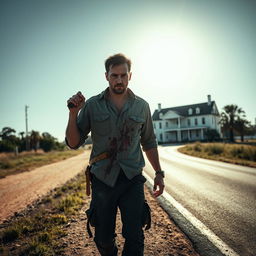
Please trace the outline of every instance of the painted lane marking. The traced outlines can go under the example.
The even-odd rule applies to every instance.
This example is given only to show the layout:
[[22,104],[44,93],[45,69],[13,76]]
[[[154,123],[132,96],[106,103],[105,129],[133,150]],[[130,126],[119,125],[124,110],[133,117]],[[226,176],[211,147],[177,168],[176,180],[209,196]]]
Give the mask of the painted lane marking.
[[[178,202],[169,194],[165,191],[164,191],[162,195],[163,198],[171,203],[185,218],[204,235],[211,241],[214,246],[218,248],[223,255],[228,256],[241,256],[238,254],[224,242],[214,233],[208,228],[199,220],[191,213]],[[151,177],[147,174],[146,175],[145,170],[143,174],[150,184],[153,186],[153,181]]]

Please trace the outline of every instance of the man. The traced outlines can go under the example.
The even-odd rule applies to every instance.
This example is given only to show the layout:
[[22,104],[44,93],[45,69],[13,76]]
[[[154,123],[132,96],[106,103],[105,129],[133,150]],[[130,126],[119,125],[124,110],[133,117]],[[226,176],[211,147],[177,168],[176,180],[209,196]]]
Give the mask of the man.
[[66,134],[66,140],[69,147],[75,149],[83,144],[90,130],[93,146],[90,159],[97,159],[98,156],[103,155],[103,157],[94,162],[91,167],[92,197],[90,208],[87,212],[89,221],[95,228],[95,236],[94,240],[101,255],[108,256],[117,255],[117,247],[115,243],[115,227],[117,208],[119,208],[123,225],[122,232],[125,241],[122,256],[142,256],[144,249],[144,240],[143,227],[146,219],[150,213],[144,197],[144,184],[146,180],[142,174],[142,169],[145,164],[140,145],[156,172],[154,183],[154,196],[157,197],[163,193],[164,185],[164,173],[161,169],[149,106],[147,102],[133,93],[128,87],[132,75],[131,70],[131,61],[122,54],[116,54],[108,58],[105,62],[105,77],[109,84],[108,88],[100,94],[91,98],[85,102],[84,96],[79,92],[67,101],[69,108],[69,119]]

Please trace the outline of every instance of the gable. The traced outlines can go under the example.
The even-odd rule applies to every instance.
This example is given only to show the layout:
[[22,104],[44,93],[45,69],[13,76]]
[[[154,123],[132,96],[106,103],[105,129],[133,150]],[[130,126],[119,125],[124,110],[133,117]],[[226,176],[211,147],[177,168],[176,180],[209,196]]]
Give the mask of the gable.
[[180,117],[180,115],[176,113],[176,112],[172,110],[168,110],[168,112],[167,112],[163,115],[161,119],[171,119]]

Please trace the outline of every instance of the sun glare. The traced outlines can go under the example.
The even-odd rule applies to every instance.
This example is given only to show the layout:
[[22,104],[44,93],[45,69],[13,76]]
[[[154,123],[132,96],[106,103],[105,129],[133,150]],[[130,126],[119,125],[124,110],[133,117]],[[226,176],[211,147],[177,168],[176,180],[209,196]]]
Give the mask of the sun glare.
[[135,63],[136,67],[136,71],[139,75],[138,80],[141,82],[145,82],[148,84],[158,84],[163,87],[184,82],[192,75],[194,68],[198,63],[198,51],[193,41],[179,34],[171,35],[167,35],[159,33],[154,33],[149,36],[144,38],[142,43],[140,47],[140,50]]

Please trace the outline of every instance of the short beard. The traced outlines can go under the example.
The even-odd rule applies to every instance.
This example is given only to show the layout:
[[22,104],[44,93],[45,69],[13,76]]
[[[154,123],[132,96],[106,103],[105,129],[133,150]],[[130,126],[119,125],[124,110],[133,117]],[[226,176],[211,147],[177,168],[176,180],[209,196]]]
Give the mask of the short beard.
[[[120,95],[121,94],[125,93],[126,89],[124,85],[118,84],[120,85],[117,85],[112,88],[111,88],[113,93]],[[119,86],[123,87],[121,89],[117,89],[115,88]]]

